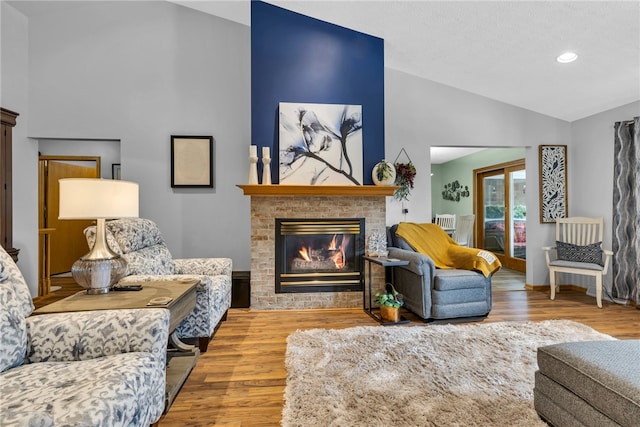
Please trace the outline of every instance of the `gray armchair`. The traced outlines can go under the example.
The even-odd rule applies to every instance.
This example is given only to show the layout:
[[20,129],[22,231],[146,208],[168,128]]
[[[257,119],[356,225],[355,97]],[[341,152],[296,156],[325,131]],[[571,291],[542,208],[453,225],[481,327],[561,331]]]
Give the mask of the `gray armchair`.
[[[197,339],[201,353],[206,351],[210,340],[220,323],[226,319],[227,312],[231,305],[232,271],[232,260],[228,258],[207,258],[173,259],[158,227],[152,220],[140,218],[126,218],[106,222],[107,236],[107,243],[112,250],[123,257],[128,262],[128,276],[122,279],[119,283],[182,279],[187,276],[200,279],[196,295],[196,307],[176,329],[177,337],[184,339]],[[84,230],[90,248],[95,243],[95,225]]]
[[388,257],[409,261],[407,266],[395,267],[394,274],[394,284],[399,293],[403,294],[406,308],[426,320],[434,320],[460,318],[474,318],[488,315],[492,308],[491,289],[491,276],[485,277],[482,273],[475,271],[455,269],[438,269],[429,257],[416,251],[403,239],[395,234],[397,225],[387,228],[387,238],[389,253]]

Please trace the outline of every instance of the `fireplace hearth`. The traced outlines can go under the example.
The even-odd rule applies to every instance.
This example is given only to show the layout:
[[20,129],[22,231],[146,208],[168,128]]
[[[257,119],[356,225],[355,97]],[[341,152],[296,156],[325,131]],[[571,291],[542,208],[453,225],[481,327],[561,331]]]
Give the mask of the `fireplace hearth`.
[[282,219],[276,218],[275,243],[275,293],[332,292],[363,291],[363,278],[362,257],[364,250],[365,218],[345,219]]

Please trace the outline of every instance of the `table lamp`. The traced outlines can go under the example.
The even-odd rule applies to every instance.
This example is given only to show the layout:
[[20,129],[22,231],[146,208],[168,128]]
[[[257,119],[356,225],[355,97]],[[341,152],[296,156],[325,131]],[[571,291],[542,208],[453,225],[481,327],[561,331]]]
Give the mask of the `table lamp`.
[[126,275],[127,266],[126,261],[110,249],[106,241],[105,220],[132,217],[138,217],[139,211],[139,187],[137,183],[119,180],[82,178],[64,178],[59,180],[60,197],[59,216],[60,220],[93,219],[97,220],[95,244],[88,253],[75,262],[72,267],[72,275],[75,281],[86,289],[87,294],[101,294],[109,292],[110,287]]

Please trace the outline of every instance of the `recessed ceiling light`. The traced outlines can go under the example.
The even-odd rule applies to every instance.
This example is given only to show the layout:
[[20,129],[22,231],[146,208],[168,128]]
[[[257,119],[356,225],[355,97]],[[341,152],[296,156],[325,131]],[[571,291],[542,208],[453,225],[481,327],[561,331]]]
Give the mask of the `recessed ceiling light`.
[[557,62],[562,63],[568,63],[572,62],[576,60],[578,56],[575,52],[566,52],[556,57]]

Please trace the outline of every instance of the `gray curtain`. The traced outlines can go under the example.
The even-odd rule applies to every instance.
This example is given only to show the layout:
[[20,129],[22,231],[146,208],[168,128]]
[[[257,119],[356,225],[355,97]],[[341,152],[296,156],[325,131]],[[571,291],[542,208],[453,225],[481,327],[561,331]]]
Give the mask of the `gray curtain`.
[[615,297],[640,304],[640,158],[640,145],[639,141],[640,125],[640,117],[635,117],[633,121],[616,122],[614,126],[615,133],[614,146],[614,180],[613,203],[613,225],[612,248],[614,253],[613,262],[613,293]]

